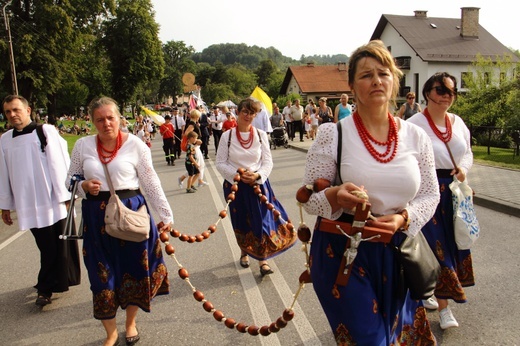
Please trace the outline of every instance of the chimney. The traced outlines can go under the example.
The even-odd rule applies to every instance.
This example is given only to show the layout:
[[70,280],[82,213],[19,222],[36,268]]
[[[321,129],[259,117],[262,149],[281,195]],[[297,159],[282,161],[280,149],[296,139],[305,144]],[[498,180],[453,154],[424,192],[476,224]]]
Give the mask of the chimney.
[[345,71],[347,70],[347,66],[345,62],[338,62],[338,70],[341,71]]
[[415,10],[414,13],[415,13],[415,17],[418,18],[427,18],[427,11],[423,10]]
[[463,38],[478,39],[479,35],[478,36],[479,26],[479,12],[480,8],[474,7],[461,7],[461,30],[460,34]]

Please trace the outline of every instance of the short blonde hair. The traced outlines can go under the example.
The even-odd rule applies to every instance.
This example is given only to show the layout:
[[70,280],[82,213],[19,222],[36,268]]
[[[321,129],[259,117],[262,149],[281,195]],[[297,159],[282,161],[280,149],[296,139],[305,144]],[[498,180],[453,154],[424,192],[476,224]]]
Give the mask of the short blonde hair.
[[194,119],[195,117],[196,119],[200,118],[201,114],[200,110],[194,109],[190,111],[190,118]]

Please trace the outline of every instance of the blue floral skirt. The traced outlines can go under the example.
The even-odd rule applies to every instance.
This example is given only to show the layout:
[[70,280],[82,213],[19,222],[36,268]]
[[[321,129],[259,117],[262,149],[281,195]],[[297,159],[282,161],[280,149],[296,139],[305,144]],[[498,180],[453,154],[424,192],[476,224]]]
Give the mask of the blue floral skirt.
[[[164,262],[160,241],[155,223],[152,217],[150,218],[151,226],[149,239],[141,242],[124,241],[109,235],[105,232],[104,218],[107,201],[83,199],[82,212],[84,220],[84,229],[83,252],[84,262],[87,269],[93,295],[94,315],[95,319],[111,319],[115,317],[118,307],[125,309],[129,305],[136,306],[149,313],[152,298],[157,295],[169,294],[169,283],[167,269]],[[120,199],[124,204],[133,210],[137,210],[142,204],[147,205],[143,195],[138,195],[133,197]]]
[[312,239],[310,265],[313,286],[326,315],[338,345],[435,345],[436,341],[430,327],[422,301],[411,300],[408,291],[404,293],[394,246],[400,244],[407,236],[403,233],[395,233],[390,244],[379,242],[363,242],[359,245],[357,255],[354,259],[346,286],[336,285],[336,279],[347,242],[346,236],[319,231],[321,217],[318,218]]
[[[235,195],[235,200],[229,204],[229,211],[237,242],[240,248],[254,259],[263,260],[273,257],[285,251],[294,245],[297,239],[297,235],[296,230],[291,231],[287,227],[280,219],[276,220],[272,211],[268,209],[266,204],[261,202],[251,186],[242,182],[238,182],[238,190]],[[286,211],[281,204],[276,198],[268,180],[265,183],[259,186],[269,202],[274,205],[274,209],[280,212],[283,219],[289,221]],[[225,180],[223,184],[224,196],[226,200],[231,190],[232,184]]]
[[441,272],[438,279],[434,295],[438,298],[443,299],[452,299],[456,302],[463,303],[467,301],[467,298],[463,288],[475,285],[475,281],[473,269],[471,251],[458,249],[455,241],[454,234],[452,193],[448,185],[453,181],[452,177],[443,178],[438,178],[440,189],[441,198],[433,217],[422,229],[424,235],[437,258],[441,266]]

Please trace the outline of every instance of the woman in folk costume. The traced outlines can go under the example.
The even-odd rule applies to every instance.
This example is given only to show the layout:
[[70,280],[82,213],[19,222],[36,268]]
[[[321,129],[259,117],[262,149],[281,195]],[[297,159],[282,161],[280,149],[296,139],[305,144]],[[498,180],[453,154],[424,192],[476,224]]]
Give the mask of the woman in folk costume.
[[[432,345],[436,343],[421,300],[413,300],[408,290],[402,290],[399,261],[395,249],[407,237],[414,237],[432,216],[439,199],[431,141],[422,129],[395,118],[389,112],[390,105],[396,97],[402,72],[396,67],[393,57],[381,41],[372,41],[354,51],[349,61],[349,83],[357,102],[357,111],[337,123],[321,125],[316,139],[308,152],[304,180],[305,185],[312,184],[319,178],[334,182],[339,174],[342,183],[312,194],[303,206],[307,212],[318,216],[312,240],[310,255],[310,268],[313,285],[333,332],[337,345]],[[346,230],[353,228],[353,208],[367,200],[359,195],[366,193],[374,220],[367,220],[365,225],[386,231],[386,241],[376,237],[370,241],[354,240],[357,256],[345,256],[356,252],[346,251],[348,237],[337,230],[336,224]],[[342,261],[348,261],[350,265],[342,267]]]
[[[260,102],[247,98],[238,104],[237,127],[227,131],[222,135],[217,153],[216,164],[218,170],[224,178],[223,188],[225,199],[231,192],[235,177],[239,169],[245,169],[238,184],[238,190],[235,195],[235,199],[229,205],[230,215],[238,245],[241,249],[240,265],[245,268],[249,267],[249,256],[259,261],[260,273],[264,276],[273,272],[266,260],[277,255],[290,248],[296,242],[296,232],[282,221],[288,221],[288,217],[283,207],[275,197],[268,178],[272,170],[273,164],[271,153],[269,147],[269,140],[266,132],[255,128],[252,124],[253,119],[261,109]],[[275,218],[274,214],[259,198],[254,188],[257,183],[263,196],[267,197],[268,202],[280,213],[280,218]]]
[[[467,172],[471,169],[473,162],[473,154],[471,150],[469,130],[459,116],[447,112],[457,97],[456,78],[445,72],[439,72],[430,77],[423,86],[422,94],[427,103],[427,108],[421,113],[415,113],[408,121],[424,129],[431,139],[434,151],[437,176],[440,187],[441,199],[434,216],[423,228],[423,232],[438,259],[442,269],[435,291],[436,302],[433,297],[424,302],[425,306],[430,309],[438,309],[441,329],[458,327],[458,323],[454,317],[448,305],[448,298],[458,303],[465,303],[467,299],[463,287],[473,286],[475,281],[470,250],[458,250],[455,240],[452,195],[449,185],[455,175],[460,182],[465,181]],[[455,168],[447,147],[449,147],[457,166]]]
[[[125,326],[126,344],[132,345],[138,342],[140,338],[136,323],[139,308],[147,312],[151,311],[151,301],[156,295],[169,294],[169,283],[167,269],[164,262],[158,231],[170,232],[173,221],[172,212],[153,166],[150,149],[139,139],[120,130],[120,112],[115,101],[107,96],[92,100],[89,106],[89,113],[98,132],[95,136],[83,137],[76,142],[72,152],[69,176],[79,178],[78,195],[83,198],[82,211],[84,226],[83,257],[88,273],[93,299],[94,318],[102,321],[106,334],[104,346],[119,345],[116,316],[119,307],[125,310],[126,316]],[[150,226],[149,239],[140,242],[126,241],[110,236],[105,230],[105,213],[110,194],[108,180],[102,165],[106,165],[113,186],[122,203],[133,210],[137,210],[142,206],[153,207],[161,220],[159,230],[150,214]],[[147,197],[146,201],[141,189]]]

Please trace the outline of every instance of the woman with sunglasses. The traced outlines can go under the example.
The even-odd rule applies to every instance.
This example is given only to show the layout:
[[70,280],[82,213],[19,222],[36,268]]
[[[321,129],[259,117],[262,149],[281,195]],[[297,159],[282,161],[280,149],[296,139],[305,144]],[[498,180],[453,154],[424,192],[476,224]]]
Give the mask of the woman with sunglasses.
[[[282,220],[289,221],[288,217],[281,203],[276,199],[268,179],[273,167],[269,139],[266,132],[255,128],[252,124],[253,120],[261,109],[261,103],[251,98],[247,98],[239,103],[237,111],[237,126],[223,133],[218,148],[216,160],[216,167],[225,180],[223,186],[225,201],[232,197],[229,207],[230,218],[241,253],[239,263],[244,268],[249,268],[249,256],[259,261],[260,273],[262,277],[273,272],[266,260],[279,254],[293,246],[296,240],[296,232]],[[238,170],[242,171],[238,185],[233,187]]]
[[408,92],[406,96],[406,102],[401,106],[399,110],[398,117],[404,120],[408,119],[415,114],[422,111],[421,106],[416,102],[415,101],[416,96],[414,92]]
[[[460,116],[447,112],[457,97],[457,82],[455,77],[445,72],[433,74],[426,82],[422,91],[423,96],[427,103],[427,108],[421,113],[416,114],[407,121],[419,126],[425,130],[431,139],[435,156],[436,171],[441,195],[441,200],[432,219],[426,224],[422,230],[438,260],[442,268],[434,294],[437,299],[431,298],[423,302],[428,309],[438,309],[440,316],[440,325],[442,329],[458,327],[458,323],[454,317],[448,305],[448,298],[458,303],[464,303],[467,299],[463,287],[473,286],[475,283],[470,250],[459,250],[455,242],[453,216],[452,195],[449,185],[453,180],[454,175],[461,183],[465,178],[473,163],[473,156],[470,145],[470,133]],[[454,167],[447,147],[449,148],[458,167]]]

